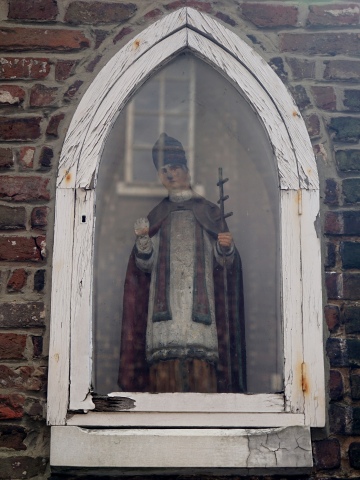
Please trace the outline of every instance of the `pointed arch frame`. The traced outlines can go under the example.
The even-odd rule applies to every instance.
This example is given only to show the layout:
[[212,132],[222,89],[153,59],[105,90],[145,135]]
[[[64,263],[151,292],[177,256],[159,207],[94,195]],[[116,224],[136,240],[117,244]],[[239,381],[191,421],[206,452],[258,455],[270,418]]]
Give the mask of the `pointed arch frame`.
[[[98,74],[83,97],[75,113],[64,142],[59,167],[57,183],[52,292],[51,333],[49,367],[48,422],[52,425],[68,425],[67,409],[88,411],[94,408],[91,393],[92,346],[92,278],[95,192],[97,172],[105,142],[118,114],[135,91],[157,69],[182,51],[188,49],[211,65],[227,78],[250,103],[263,123],[273,148],[280,188],[281,232],[282,312],[284,333],[285,395],[258,395],[247,399],[242,395],[232,412],[237,411],[240,426],[251,426],[250,412],[260,411],[265,426],[302,425],[323,426],[325,422],[324,376],[322,342],[322,308],[320,242],[317,232],[319,208],[319,185],[315,160],[305,124],[295,103],[278,77],[260,56],[240,38],[213,19],[190,8],[182,8],[150,26],[124,46]],[[150,409],[169,408],[168,404],[164,407],[144,407]]]

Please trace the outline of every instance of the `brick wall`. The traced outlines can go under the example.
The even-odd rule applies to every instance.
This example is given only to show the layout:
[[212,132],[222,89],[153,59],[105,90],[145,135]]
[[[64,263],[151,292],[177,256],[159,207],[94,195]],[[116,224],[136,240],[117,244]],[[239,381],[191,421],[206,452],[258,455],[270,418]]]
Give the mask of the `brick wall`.
[[326,273],[326,296],[325,317],[328,335],[327,352],[329,359],[329,430],[314,435],[314,477],[321,479],[359,477],[360,467],[360,212],[360,87],[360,4],[356,1],[256,1],[215,0],[135,1],[129,4],[115,1],[0,0],[2,56],[0,60],[0,292],[0,478],[48,478],[49,431],[45,424],[46,378],[48,344],[56,168],[67,127],[83,93],[104,64],[131,38],[153,21],[184,5],[192,6],[216,18],[250,44],[274,69],[291,91],[301,109],[314,145],[321,181],[324,265]]

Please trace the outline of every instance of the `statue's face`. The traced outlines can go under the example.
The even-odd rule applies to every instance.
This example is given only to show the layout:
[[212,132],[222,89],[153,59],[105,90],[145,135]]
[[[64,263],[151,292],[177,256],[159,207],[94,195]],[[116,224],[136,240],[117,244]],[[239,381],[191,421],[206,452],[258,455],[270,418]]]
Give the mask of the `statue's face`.
[[160,180],[165,188],[169,191],[174,190],[185,190],[190,188],[190,177],[189,172],[184,169],[179,165],[168,164],[164,166],[159,169],[158,173]]

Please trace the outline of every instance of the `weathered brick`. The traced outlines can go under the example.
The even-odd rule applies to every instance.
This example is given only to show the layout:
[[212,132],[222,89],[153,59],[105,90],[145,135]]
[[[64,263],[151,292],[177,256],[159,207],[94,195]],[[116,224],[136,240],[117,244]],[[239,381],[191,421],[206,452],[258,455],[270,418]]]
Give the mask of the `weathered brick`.
[[342,32],[336,33],[320,32],[322,33],[286,33],[280,34],[280,50],[283,52],[287,52],[300,53],[306,55],[359,55],[360,39],[356,33],[346,33]]
[[311,104],[310,100],[308,96],[305,88],[301,85],[297,85],[295,86],[290,88],[290,90],[294,98],[295,102],[298,106],[301,111]]
[[61,122],[65,117],[65,113],[60,113],[62,114],[55,115],[51,117],[48,125],[46,130],[46,134],[49,136],[54,137],[58,137],[58,129]]
[[258,27],[273,27],[296,26],[298,15],[298,8],[295,6],[287,5],[269,4],[248,2],[250,3],[244,3],[241,10],[244,17],[249,20]]
[[48,189],[49,180],[40,176],[14,176],[4,175],[0,177],[0,196],[3,200],[19,202],[38,200],[50,200],[50,195]]
[[74,73],[76,65],[77,65],[78,61],[76,60],[58,60],[55,66],[55,79],[58,81],[63,81],[69,78]]
[[307,20],[307,24],[313,26],[336,26],[359,25],[360,7],[354,3],[344,4],[335,4],[318,5],[310,5],[308,18]]
[[21,169],[32,169],[34,164],[35,148],[36,147],[29,147],[28,146],[20,148],[19,153],[19,166],[20,164]]
[[328,438],[323,440],[317,441],[313,443],[313,449],[315,464],[318,469],[322,469],[327,470],[341,467],[340,466],[341,458],[339,441],[336,439],[330,439]]
[[153,20],[158,18],[163,15],[163,11],[158,8],[154,8],[156,9],[151,10],[144,15],[144,18],[149,20],[151,19]]
[[21,426],[17,425],[0,425],[0,448],[5,448],[15,450],[26,450],[27,448],[23,442],[27,436],[25,428]]
[[31,88],[30,95],[30,107],[39,107],[53,105],[56,101],[58,89],[57,87],[48,87],[41,84],[36,84]]
[[360,179],[358,178],[350,178],[352,179],[347,179],[343,180],[342,187],[345,202],[348,203],[356,203],[360,202]]
[[165,9],[170,10],[170,11],[178,9],[185,6],[190,7],[192,7],[200,11],[206,12],[207,13],[211,13],[212,11],[212,6],[210,2],[207,2],[195,0],[176,0],[164,5]]
[[356,374],[351,374],[350,376],[351,396],[353,400],[360,400],[360,375]]
[[45,146],[44,146],[41,151],[39,160],[40,168],[43,170],[47,170],[51,168],[51,163],[54,156],[54,154],[52,148]]
[[342,294],[342,289],[341,285],[342,283],[342,279],[340,275],[338,273],[334,272],[326,272],[325,275],[325,282],[327,293],[329,299],[336,299],[341,298]]
[[359,298],[360,286],[360,274],[354,273],[349,273],[347,274],[343,274],[342,279],[343,277],[343,291],[342,298],[350,300],[358,300]]
[[26,342],[27,336],[25,335],[10,333],[0,333],[0,360],[16,360],[26,359],[25,354]]
[[335,92],[333,87],[329,86],[312,86],[311,90],[314,97],[315,103],[318,107],[328,111],[332,111],[336,110],[336,97]]
[[7,286],[7,290],[10,292],[19,292],[23,289],[26,284],[27,279],[27,275],[26,271],[22,268],[13,271],[8,281]]
[[325,234],[338,235],[342,234],[344,230],[343,219],[342,213],[338,212],[328,211],[325,215],[325,219],[324,232]]
[[30,58],[8,57],[2,57],[0,60],[0,79],[44,79],[50,74],[50,61],[46,58]]
[[96,57],[91,61],[89,63],[86,68],[87,71],[89,72],[93,72],[96,66],[101,59],[102,57],[102,55],[96,55]]
[[351,467],[355,469],[360,469],[360,443],[358,442],[352,442],[349,447],[348,456],[349,454],[349,462]]
[[13,230],[24,229],[26,226],[26,211],[24,207],[11,207],[0,205],[0,230]]
[[[31,339],[32,339],[33,347],[33,354],[34,358],[40,357],[42,355],[43,351],[43,337],[41,336],[32,336]],[[36,273],[40,272],[42,271],[38,271]]]
[[34,117],[12,118],[1,116],[0,119],[0,140],[7,141],[23,141],[34,140],[40,137],[41,133],[40,127],[41,121],[41,117]]
[[357,142],[360,138],[360,118],[352,117],[336,117],[331,119],[330,124],[330,128],[335,131],[334,141],[343,142]]
[[360,333],[360,307],[358,306],[345,306],[344,310],[345,328],[347,334],[353,334]]
[[309,79],[315,79],[315,61],[312,60],[302,59],[291,57],[293,58],[286,58],[286,61],[289,65],[291,69],[294,80]]
[[0,88],[0,105],[20,105],[24,100],[25,96],[25,92],[22,88],[15,85],[1,85]]
[[66,22],[77,25],[82,23],[96,25],[110,23],[123,23],[134,15],[137,10],[136,5],[131,3],[126,4],[124,3],[105,3],[97,1],[88,2],[75,0],[71,3],[66,11],[65,20]]
[[360,62],[352,60],[333,60],[325,62],[326,66],[324,73],[324,80],[333,80],[353,82],[358,82],[360,79]]
[[324,309],[325,317],[327,325],[330,331],[334,331],[339,326],[340,322],[340,311],[338,306],[336,305],[326,305]]
[[306,125],[309,135],[311,138],[315,138],[319,136],[320,134],[320,122],[319,118],[316,114],[312,114],[306,117],[305,116],[305,121]]
[[2,51],[55,51],[62,52],[82,50],[90,46],[90,41],[82,32],[77,30],[63,29],[33,28],[14,27],[10,28],[4,26],[1,30]]
[[330,338],[327,340],[326,349],[327,355],[328,355],[331,367],[345,367],[349,365],[349,361],[347,343],[344,339],[336,338]]
[[57,0],[9,0],[9,7],[8,18],[15,20],[42,21],[48,21],[55,20],[58,13]]
[[115,37],[114,36],[113,43],[115,44],[119,41],[120,41],[126,36],[132,33],[133,32],[133,28],[131,27],[123,27]]
[[0,148],[0,169],[2,170],[9,169],[14,166],[12,165],[14,164],[13,155],[12,149],[8,148]]
[[228,15],[222,12],[218,11],[215,15],[216,17],[225,23],[226,23],[234,27],[235,26],[237,25],[237,22]]
[[[13,419],[22,418],[24,414],[24,409],[23,409],[25,401],[25,397],[21,395],[17,394],[11,394],[9,395],[0,395],[0,420],[8,420]],[[2,461],[2,472],[4,472],[3,469],[3,458]],[[13,478],[12,476],[8,478]]]
[[270,60],[269,64],[279,77],[284,81],[286,81],[288,77],[288,75],[285,69],[284,63],[282,58],[280,57],[275,57]]
[[32,400],[27,402],[24,409],[27,415],[33,419],[31,420],[38,421],[43,421],[45,416],[46,416],[46,408],[44,404],[44,402],[36,400],[37,399],[30,399]]
[[17,328],[40,327],[44,326],[45,312],[43,302],[30,302],[26,303],[4,303],[0,304],[0,328]]
[[0,365],[0,384],[2,388],[10,389],[14,389],[22,391],[40,391],[44,389],[46,384],[46,377],[47,371],[46,367],[23,366],[17,367],[9,367],[5,365]]
[[335,156],[338,170],[342,172],[360,172],[360,150],[340,150],[335,153]]
[[342,376],[340,372],[336,370],[330,370],[330,372],[329,385],[328,383],[329,389],[330,399],[334,401],[342,400],[343,396],[343,380]]
[[344,106],[346,106],[349,110],[356,111],[360,111],[360,90],[344,90]]
[[354,407],[352,410],[352,425],[351,434],[354,435],[360,435],[360,407]]
[[336,261],[336,247],[334,243],[328,242],[326,245],[326,251],[325,264],[325,268],[331,268],[335,267]]
[[64,96],[65,99],[69,99],[73,98],[76,93],[83,83],[83,81],[79,80],[77,80],[69,87]]
[[330,404],[329,410],[330,432],[334,434],[347,435],[351,433],[351,429],[352,411],[351,407],[345,406],[339,404],[333,403],[335,404]]
[[326,179],[325,188],[325,194],[324,203],[330,205],[337,205],[339,202],[339,189],[336,180],[332,179]]
[[35,238],[22,237],[18,236],[9,236],[7,237],[0,237],[0,261],[15,261],[22,262],[27,261],[34,262],[38,262],[42,260],[42,257],[40,249],[37,245]]
[[37,477],[40,478],[47,478],[44,475],[47,463],[46,458],[42,457],[20,456],[16,457],[12,456],[7,458],[2,458],[1,473],[3,479],[28,479]]
[[47,225],[47,217],[49,210],[49,208],[44,206],[39,206],[41,207],[36,207],[32,210],[31,215],[31,224],[32,228],[37,229],[42,229],[40,230],[46,229]]
[[352,242],[341,242],[340,253],[342,261],[342,265],[344,269],[349,268],[360,268],[360,243]]
[[344,234],[349,235],[360,235],[360,212],[358,211],[344,211],[343,214],[343,230]]
[[37,270],[34,275],[34,290],[38,292],[39,292],[43,291],[45,283],[45,270]]
[[[349,365],[355,367],[359,367],[360,365],[360,339],[355,339],[351,338],[346,340]],[[359,409],[359,434],[360,432],[360,407]]]

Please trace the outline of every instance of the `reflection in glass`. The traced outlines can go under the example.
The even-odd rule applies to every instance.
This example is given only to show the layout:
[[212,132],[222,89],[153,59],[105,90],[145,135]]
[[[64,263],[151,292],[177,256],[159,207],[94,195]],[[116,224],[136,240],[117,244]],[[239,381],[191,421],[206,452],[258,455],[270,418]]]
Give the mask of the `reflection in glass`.
[[134,220],[145,215],[167,194],[158,181],[152,162],[152,148],[160,133],[165,132],[181,142],[188,157],[188,165],[195,190],[213,203],[218,200],[217,178],[219,165],[224,168],[224,174],[231,179],[226,185],[226,193],[231,197],[225,206],[235,214],[227,221],[242,260],[244,284],[248,392],[273,392],[282,390],[282,362],[281,321],[279,311],[279,237],[278,184],[271,145],[258,118],[243,97],[214,69],[187,53],[176,58],[139,89],[134,98],[120,114],[109,137],[100,167],[97,188],[96,255],[95,264],[95,392],[102,393],[119,390],[117,383],[125,274],[127,262],[134,243]]

